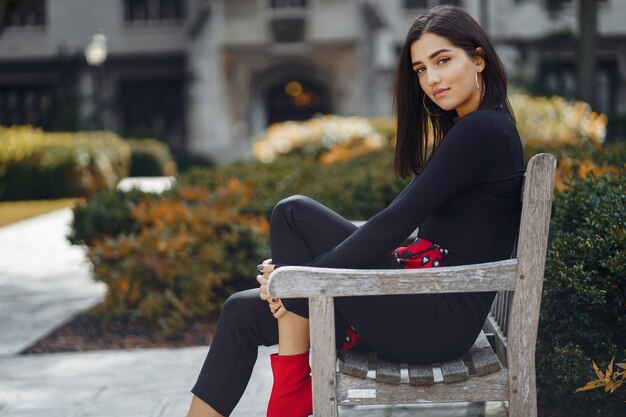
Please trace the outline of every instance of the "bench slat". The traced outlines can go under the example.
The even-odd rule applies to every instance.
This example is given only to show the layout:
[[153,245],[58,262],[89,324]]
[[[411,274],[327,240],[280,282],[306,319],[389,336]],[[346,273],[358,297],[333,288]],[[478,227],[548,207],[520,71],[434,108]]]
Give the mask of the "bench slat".
[[410,385],[417,386],[427,386],[434,385],[435,381],[432,366],[428,365],[412,365],[408,364],[409,381]]
[[345,352],[343,360],[343,367],[341,371],[345,374],[353,376],[359,378],[364,379],[367,377],[368,369],[368,354],[361,352],[356,352],[349,350]]
[[361,379],[341,374],[337,375],[337,401],[339,405],[405,404],[422,403],[426,401],[443,402],[470,401],[506,401],[509,395],[508,370],[505,368],[500,371],[483,377],[475,377],[456,384],[449,384],[437,383],[431,386],[414,386],[407,384],[394,385],[386,384],[379,384],[371,378]]
[[441,369],[443,377],[445,383],[451,383],[465,380],[469,378],[469,373],[467,367],[461,358],[449,361],[441,364]]
[[379,356],[377,356],[376,369],[376,382],[382,382],[392,384],[400,384],[401,378],[400,368],[400,364],[396,362],[393,362]]
[[271,295],[283,298],[326,296],[324,297],[384,295],[430,293],[473,292],[507,290],[514,290],[516,281],[517,259],[463,266],[413,269],[399,269],[377,270],[326,268],[295,266],[287,266],[277,269],[271,273],[268,283],[268,290]]
[[476,341],[470,350],[469,354],[470,360],[470,371],[475,373],[480,376],[483,376],[490,373],[498,371],[502,368],[499,360],[488,341],[483,331],[481,331]]

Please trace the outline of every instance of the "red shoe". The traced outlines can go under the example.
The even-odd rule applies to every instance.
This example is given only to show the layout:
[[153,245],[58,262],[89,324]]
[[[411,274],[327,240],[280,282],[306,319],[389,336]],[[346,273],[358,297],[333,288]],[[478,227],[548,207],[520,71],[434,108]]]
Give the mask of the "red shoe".
[[275,354],[270,355],[274,381],[267,411],[267,417],[304,417],[312,415],[312,390],[309,361],[309,352],[295,355],[280,356]]

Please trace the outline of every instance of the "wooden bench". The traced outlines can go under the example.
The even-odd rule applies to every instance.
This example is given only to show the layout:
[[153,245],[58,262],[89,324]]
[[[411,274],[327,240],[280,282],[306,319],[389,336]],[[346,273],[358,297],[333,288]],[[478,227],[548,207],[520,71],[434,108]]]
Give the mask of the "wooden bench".
[[[517,246],[517,258],[503,261],[455,267],[403,270],[359,270],[303,267],[284,267],[272,272],[268,285],[270,294],[281,298],[308,297],[309,302],[314,413],[317,417],[338,417],[338,405],[403,404],[430,402],[458,402],[509,401],[509,417],[536,417],[535,349],[556,161],[551,154],[539,154],[529,161],[524,184],[521,221]],[[361,355],[348,351],[338,362],[335,342],[334,297],[430,293],[483,292],[497,291],[497,295],[481,333],[473,347],[464,357],[447,363],[422,366],[392,363],[380,358],[375,362],[375,354]],[[494,335],[495,354],[485,334]]]

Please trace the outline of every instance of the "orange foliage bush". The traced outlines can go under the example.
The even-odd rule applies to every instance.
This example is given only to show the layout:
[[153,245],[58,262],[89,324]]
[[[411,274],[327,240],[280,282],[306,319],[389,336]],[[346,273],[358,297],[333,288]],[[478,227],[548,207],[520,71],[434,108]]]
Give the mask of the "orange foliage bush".
[[588,157],[577,160],[565,157],[559,161],[555,178],[555,187],[557,191],[562,191],[568,188],[567,183],[576,178],[586,178],[590,176],[600,176],[610,174],[617,174],[620,170],[618,167],[610,165],[605,162],[602,165],[598,164]]
[[218,310],[226,296],[236,290],[255,286],[255,266],[268,256],[267,239],[270,226],[266,219],[249,214],[242,214],[242,209],[250,202],[251,190],[235,178],[212,190],[188,185],[179,187],[174,198],[148,199],[138,204],[130,215],[139,222],[140,230],[136,235],[123,235],[96,241],[89,250],[88,256],[93,265],[96,279],[105,283],[109,289],[102,310],[107,317],[143,318],[159,322],[165,334],[182,326],[192,318],[204,317]]

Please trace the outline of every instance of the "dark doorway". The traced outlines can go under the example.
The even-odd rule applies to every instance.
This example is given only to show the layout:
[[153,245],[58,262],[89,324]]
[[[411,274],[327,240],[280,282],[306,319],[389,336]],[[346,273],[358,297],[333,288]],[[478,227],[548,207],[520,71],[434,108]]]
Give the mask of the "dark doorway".
[[266,119],[268,125],[279,122],[290,120],[307,120],[318,114],[327,114],[331,112],[329,95],[326,87],[322,84],[313,80],[305,79],[298,77],[285,78],[268,88],[265,95]]
[[176,152],[184,150],[184,80],[173,78],[175,79],[151,80],[121,80],[119,87],[119,100],[121,112],[121,120],[122,134],[127,137],[150,137],[157,138],[169,144],[172,150]]

